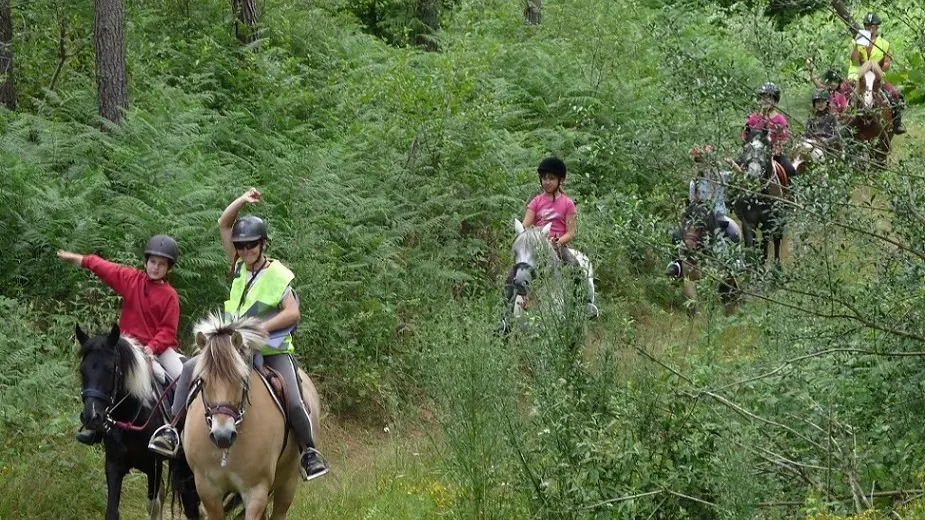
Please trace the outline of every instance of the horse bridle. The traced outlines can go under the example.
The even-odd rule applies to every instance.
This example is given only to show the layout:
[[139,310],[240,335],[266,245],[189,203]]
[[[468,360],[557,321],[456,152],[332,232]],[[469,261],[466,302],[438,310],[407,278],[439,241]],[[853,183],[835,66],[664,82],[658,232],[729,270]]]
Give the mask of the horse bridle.
[[[517,262],[514,266],[514,280],[516,280],[518,273],[522,271],[528,271],[526,272],[531,273],[535,270],[534,266],[526,262]],[[522,296],[526,296],[526,286],[523,284],[519,284],[512,282],[513,285],[518,294]]]
[[236,427],[243,421],[246,413],[247,405],[249,398],[249,385],[247,380],[243,381],[240,406],[235,408],[226,403],[219,403],[213,406],[208,403],[205,391],[205,385],[204,381],[200,379],[198,386],[202,396],[206,425],[211,430],[214,415],[226,415],[232,418]]
[[[106,394],[94,388],[82,388],[81,393],[82,400],[88,398],[95,398],[109,403],[109,405],[104,411],[104,429],[108,433],[116,423],[111,414],[119,406],[129,397],[129,392],[126,391],[124,396],[116,402],[116,399],[120,386],[124,379],[124,375],[121,366],[121,357],[117,350],[114,354],[115,361],[114,365],[112,390],[110,394]],[[131,421],[132,423],[141,415],[142,409],[140,405],[135,416]]]

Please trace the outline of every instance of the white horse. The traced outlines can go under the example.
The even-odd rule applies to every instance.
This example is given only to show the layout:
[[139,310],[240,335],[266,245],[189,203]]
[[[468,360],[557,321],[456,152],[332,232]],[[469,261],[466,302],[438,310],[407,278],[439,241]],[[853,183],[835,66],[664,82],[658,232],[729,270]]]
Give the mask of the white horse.
[[[551,226],[550,223],[541,228],[533,227],[528,229],[518,220],[514,218],[514,227],[516,234],[513,247],[515,265],[508,286],[513,290],[511,314],[517,319],[527,310],[529,299],[527,288],[534,277],[548,279],[559,276],[559,265],[562,261],[553,245],[548,239]],[[569,251],[575,259],[582,274],[582,278],[586,283],[588,301],[587,310],[589,317],[596,317],[600,314],[596,304],[593,267],[587,256],[570,246]],[[563,311],[564,297],[563,284],[557,284],[542,294],[552,298],[559,312]]]

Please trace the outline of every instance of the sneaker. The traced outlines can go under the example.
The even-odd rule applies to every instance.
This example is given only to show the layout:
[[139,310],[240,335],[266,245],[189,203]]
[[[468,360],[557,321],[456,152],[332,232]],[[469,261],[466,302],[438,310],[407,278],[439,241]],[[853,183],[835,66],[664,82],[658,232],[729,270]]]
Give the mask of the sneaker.
[[157,429],[152,436],[148,446],[148,449],[162,456],[169,458],[176,458],[180,444],[179,434],[175,428],[169,424],[165,424]]
[[669,263],[666,269],[666,275],[670,277],[676,278],[680,278],[682,275],[682,270],[681,265],[679,261],[676,260]]
[[898,135],[905,134],[907,131],[901,120],[902,119],[898,120],[894,120],[894,134]]
[[76,440],[81,443],[86,445],[91,446],[98,443],[102,441],[102,435],[96,430],[91,430],[87,429],[81,431],[76,434]]
[[301,460],[301,473],[304,481],[309,481],[327,474],[329,470],[328,466],[321,460],[320,454],[315,448],[308,448],[302,453]]

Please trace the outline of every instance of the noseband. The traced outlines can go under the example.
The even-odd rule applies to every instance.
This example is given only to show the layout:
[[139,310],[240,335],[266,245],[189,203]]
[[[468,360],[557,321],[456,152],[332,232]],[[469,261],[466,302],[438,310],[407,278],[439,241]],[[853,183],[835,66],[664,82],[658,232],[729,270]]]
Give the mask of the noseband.
[[215,405],[209,405],[204,387],[205,385],[204,381],[200,380],[199,385],[199,390],[202,394],[202,399],[205,412],[205,420],[208,428],[212,429],[213,417],[216,415],[225,415],[230,417],[234,422],[234,426],[238,426],[244,419],[249,398],[249,385],[245,380],[242,389],[240,405],[236,408],[228,403],[219,403]]
[[117,350],[113,353],[115,360],[114,365],[112,390],[110,394],[106,394],[95,388],[82,388],[81,395],[82,402],[89,398],[99,399],[110,404],[104,411],[104,428],[107,433],[111,430],[113,426],[124,424],[132,424],[141,414],[144,408],[140,403],[133,419],[127,423],[118,422],[113,419],[112,414],[130,395],[127,390],[122,398],[116,401],[120,388],[124,381],[124,375],[121,366],[121,357]]

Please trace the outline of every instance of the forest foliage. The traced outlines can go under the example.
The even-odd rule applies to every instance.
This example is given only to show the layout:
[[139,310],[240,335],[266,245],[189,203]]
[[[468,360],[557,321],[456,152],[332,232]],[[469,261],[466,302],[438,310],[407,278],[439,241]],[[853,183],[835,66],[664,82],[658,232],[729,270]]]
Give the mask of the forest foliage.
[[[179,240],[182,258],[171,276],[182,302],[181,347],[189,352],[191,325],[223,301],[231,279],[214,224],[225,204],[250,185],[261,188],[265,202],[248,210],[268,220],[274,254],[295,271],[302,314],[296,340],[299,358],[318,381],[330,415],[419,426],[432,431],[441,479],[454,491],[432,505],[459,518],[723,518],[816,516],[922,511],[905,500],[922,493],[925,323],[925,149],[923,117],[914,105],[887,171],[869,173],[835,163],[797,180],[788,216],[789,257],[780,276],[749,273],[741,312],[727,319],[711,306],[716,282],[701,283],[708,304],[699,319],[688,321],[678,287],[662,275],[690,175],[688,149],[708,141],[731,157],[756,87],[769,79],[783,88],[782,107],[799,135],[812,91],[803,67],[810,55],[819,68],[847,68],[848,37],[839,18],[825,6],[780,20],[766,15],[771,4],[613,0],[544,1],[542,25],[525,25],[522,1],[462,0],[441,3],[436,53],[415,46],[420,6],[408,0],[270,0],[260,3],[259,41],[240,46],[227,1],[125,0],[129,109],[123,122],[100,131],[93,74],[92,1],[14,2],[17,111],[0,114],[0,399],[0,487],[18,490],[56,464],[41,446],[70,443],[79,410],[73,325],[100,332],[117,320],[119,300],[93,276],[55,258],[62,247],[138,266],[146,237],[167,232]],[[579,247],[595,261],[603,318],[586,323],[576,308],[502,341],[491,333],[501,312],[500,284],[510,264],[511,220],[537,191],[535,164],[550,152],[566,159],[569,191],[580,209]],[[918,2],[848,3],[856,18],[875,8],[897,53],[891,75],[912,105],[925,100],[925,14]],[[54,505],[21,492],[0,497],[0,517],[37,517]],[[76,474],[90,462],[69,458]],[[422,406],[433,421],[416,424]],[[99,511],[97,502],[73,510]]]

